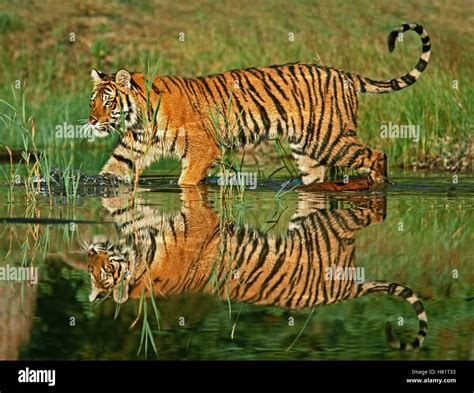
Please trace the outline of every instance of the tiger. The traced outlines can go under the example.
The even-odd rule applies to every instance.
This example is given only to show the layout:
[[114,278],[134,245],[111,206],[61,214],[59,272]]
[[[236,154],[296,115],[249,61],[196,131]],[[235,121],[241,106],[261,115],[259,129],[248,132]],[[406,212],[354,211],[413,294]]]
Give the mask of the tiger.
[[373,293],[389,294],[408,301],[416,312],[419,323],[419,332],[412,342],[404,343],[394,336],[390,322],[386,323],[386,333],[389,344],[394,348],[408,350],[420,347],[427,333],[427,317],[423,304],[410,288],[398,283],[364,279],[343,272],[355,272],[355,234],[366,226],[382,222],[385,217],[385,199],[371,200],[366,204],[349,208],[329,208],[308,204],[302,193],[296,212],[291,219],[285,236],[276,236],[220,218],[196,189],[185,189],[182,195],[183,203],[180,212],[173,215],[161,213],[147,205],[128,206],[124,198],[104,199],[103,203],[112,216],[120,236],[117,242],[101,239],[87,244],[87,263],[91,281],[90,302],[112,293],[116,303],[123,303],[130,299],[139,299],[141,295],[169,297],[183,293],[198,293],[213,294],[231,302],[275,306],[284,309],[297,310],[352,300]]
[[195,185],[202,181],[212,167],[223,155],[223,147],[237,150],[256,145],[266,139],[282,138],[288,142],[300,173],[303,186],[324,181],[327,168],[332,166],[345,167],[367,173],[371,187],[382,187],[387,182],[388,164],[387,156],[381,151],[366,147],[357,136],[357,93],[379,94],[401,90],[415,83],[426,68],[430,58],[431,44],[427,31],[419,24],[409,23],[395,29],[388,35],[388,50],[393,52],[398,35],[413,30],[421,36],[422,53],[415,67],[405,75],[391,80],[377,81],[352,73],[314,64],[298,63],[238,69],[202,77],[156,76],[121,69],[114,74],[107,74],[92,68],[91,76],[94,85],[90,100],[90,113],[87,125],[97,137],[104,137],[117,130],[121,136],[111,156],[100,171],[100,175],[112,177],[127,182],[138,178],[145,168],[163,157],[175,157],[181,162],[181,173],[178,180],[178,185]]

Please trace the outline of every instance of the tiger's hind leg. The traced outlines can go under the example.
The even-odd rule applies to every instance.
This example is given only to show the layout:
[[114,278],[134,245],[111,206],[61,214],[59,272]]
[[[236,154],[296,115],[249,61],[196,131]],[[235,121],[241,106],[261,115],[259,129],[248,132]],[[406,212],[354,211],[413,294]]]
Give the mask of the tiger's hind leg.
[[322,165],[316,160],[312,158],[308,155],[293,150],[292,153],[296,161],[302,177],[302,181],[304,185],[308,185],[314,183],[323,182],[325,177],[326,169],[326,165]]
[[330,160],[332,165],[365,170],[369,172],[369,181],[372,187],[378,187],[384,184],[388,180],[387,173],[387,157],[382,151],[374,150],[364,146],[356,137],[346,137],[341,140],[331,155]]

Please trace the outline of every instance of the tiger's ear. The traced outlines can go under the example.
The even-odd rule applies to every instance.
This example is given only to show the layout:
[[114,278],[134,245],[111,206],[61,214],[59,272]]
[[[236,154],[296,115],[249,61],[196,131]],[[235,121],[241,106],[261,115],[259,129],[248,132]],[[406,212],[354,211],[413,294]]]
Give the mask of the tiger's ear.
[[121,304],[125,303],[128,299],[129,293],[129,284],[127,280],[125,280],[122,285],[118,285],[114,288],[113,295],[115,302]]
[[116,84],[120,87],[126,90],[130,90],[131,86],[131,77],[130,73],[126,70],[122,69],[117,72],[116,77]]
[[103,72],[96,70],[94,67],[91,72],[91,76],[94,82],[96,83],[101,82],[106,75]]

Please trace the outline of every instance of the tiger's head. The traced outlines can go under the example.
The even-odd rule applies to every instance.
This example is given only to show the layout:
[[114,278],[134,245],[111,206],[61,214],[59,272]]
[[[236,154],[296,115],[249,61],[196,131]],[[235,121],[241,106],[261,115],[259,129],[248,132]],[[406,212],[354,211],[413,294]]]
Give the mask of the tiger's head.
[[108,241],[102,242],[93,242],[87,246],[88,262],[88,269],[91,276],[91,291],[89,299],[92,303],[99,295],[104,295],[112,291],[114,299],[117,303],[124,303],[128,298],[130,277],[129,270],[129,253],[120,247],[113,244]]
[[124,123],[127,128],[134,127],[140,122],[140,115],[137,101],[137,97],[132,88],[132,79],[131,75],[127,70],[121,69],[115,74],[105,74],[93,68],[91,74],[94,85],[90,100],[90,113],[88,121],[88,126],[92,128],[95,136],[104,137],[115,131],[119,130],[123,115]]

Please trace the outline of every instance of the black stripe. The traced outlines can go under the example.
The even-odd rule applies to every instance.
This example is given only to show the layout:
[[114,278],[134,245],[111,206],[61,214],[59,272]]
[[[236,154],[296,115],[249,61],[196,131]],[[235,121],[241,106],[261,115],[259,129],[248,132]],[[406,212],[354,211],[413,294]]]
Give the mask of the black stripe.
[[[261,291],[256,298],[254,296],[253,300],[259,301],[264,297],[265,288],[270,281],[278,274],[281,274],[279,272],[285,261],[286,247],[278,257],[271,271],[267,276],[263,282],[263,283],[259,284],[261,287]],[[267,292],[267,297],[271,293],[276,289],[286,275],[287,273],[283,272],[280,277],[277,281]]]
[[[260,131],[266,134],[270,128],[271,123],[266,110],[264,106],[262,106],[254,97],[253,101],[254,103],[258,108],[258,112],[261,116],[262,124],[264,129]],[[253,93],[251,94],[255,94],[258,96],[260,95],[252,90],[249,90]]]
[[[241,82],[240,76],[237,74],[231,73],[232,76],[236,78],[239,84],[239,89],[233,89],[232,92],[233,92],[232,97],[235,101],[237,107],[238,113],[237,115],[238,131],[237,131],[239,139],[242,137],[246,140],[245,131],[248,130],[251,132],[253,131],[249,126],[247,119],[246,112],[241,102],[242,97],[239,98],[239,93],[242,87]],[[243,120],[243,125],[242,123]]]
[[419,323],[419,329],[425,331],[428,329],[428,325],[426,321],[422,320],[420,320]]
[[169,152],[172,153],[175,149],[178,136],[178,130],[175,130],[175,135],[171,145],[169,149]]
[[[256,243],[251,241],[253,240],[251,236],[247,236],[245,228],[242,228],[237,232],[237,236],[239,240],[235,243],[236,249],[235,254],[233,260],[237,261],[236,262],[237,267],[241,267],[245,254],[250,243],[252,242],[253,247],[255,250],[256,244]],[[247,241],[244,245],[244,238],[247,237]]]
[[286,111],[281,104],[280,100],[278,100],[276,96],[272,93],[271,87],[268,85],[266,81],[262,79],[261,82],[263,83],[265,90],[266,93],[274,104],[281,118],[286,122],[287,120],[287,115]]
[[347,79],[345,74],[338,72],[337,75],[341,84],[343,105],[345,110],[345,114],[348,116],[351,115],[351,110],[349,104],[347,100],[346,91],[350,90],[352,85],[349,84],[348,79]]
[[390,88],[394,90],[400,90],[401,88],[398,81],[396,79],[392,79],[390,82]]
[[[330,162],[334,162],[334,157],[332,160],[331,157],[332,154],[338,152],[335,149],[340,142],[343,137],[343,136],[348,135],[348,133],[338,132],[331,143],[327,148],[327,152],[323,155],[320,157],[318,157],[318,161],[321,165],[322,164]],[[355,136],[355,132],[354,135],[352,136]]]
[[359,76],[357,76],[357,78],[359,82],[360,87],[360,91],[361,93],[365,93],[366,91],[365,84],[366,86],[366,81],[364,80]]
[[298,244],[298,258],[296,259],[298,268],[294,276],[294,284],[296,287],[296,291],[291,293],[291,297],[286,304],[291,305],[297,305],[297,301],[296,297],[299,292],[300,284],[300,279],[302,275],[303,271],[303,263],[301,263],[301,259],[304,257],[303,252],[303,247],[302,247],[304,240],[301,231],[300,227],[299,230],[294,233],[298,236],[298,240],[294,241]]
[[[315,132],[315,118],[316,114],[315,112],[316,106],[314,101],[316,94],[313,94],[314,90],[311,89],[311,87],[303,73],[302,67],[299,67],[300,75],[300,80],[302,79],[307,88],[309,101],[309,109],[310,115],[309,122],[306,128],[301,130],[302,132],[302,137],[304,134],[304,140],[302,148],[303,151],[306,151],[310,136],[314,136]],[[314,77],[309,73],[311,77],[313,86],[314,84]],[[324,100],[321,101],[324,102]],[[315,139],[318,140],[318,138]]]
[[422,305],[421,301],[417,300],[412,305],[418,315],[424,311],[423,303]]
[[[128,94],[120,94],[119,96],[122,102],[121,105],[123,109],[123,98],[125,98],[125,102],[130,111],[131,109],[133,112],[133,107],[132,105]],[[132,114],[128,112],[127,111],[127,115],[129,116]]]
[[409,298],[409,297],[413,296],[413,292],[412,290],[408,288],[404,288],[402,292],[399,296],[400,296],[405,299]]
[[179,86],[181,85],[177,83],[175,79],[178,79],[175,77],[170,77],[172,76],[168,77],[168,80],[175,85],[181,95],[182,94],[183,94],[182,90],[181,92],[182,86]]
[[[288,103],[296,106],[296,111],[290,111],[289,116],[290,114],[290,122],[289,127],[293,129],[293,135],[296,135],[296,126],[293,119],[292,114],[297,112],[300,120],[300,128],[304,126],[304,121],[302,113],[302,105],[298,97],[302,98],[300,93],[299,89],[294,79],[289,72],[284,73],[280,71],[279,75],[288,87],[291,94],[293,100]],[[284,77],[288,75],[288,80]],[[292,139],[288,141],[292,144]]]
[[[237,264],[239,267],[249,263],[251,260],[252,255],[254,254],[259,245],[258,238],[254,238],[252,234],[249,235],[250,240],[244,248],[240,257],[237,261]],[[246,259],[245,258],[245,263],[242,263],[245,255],[245,252],[250,241],[252,242],[252,247]],[[236,298],[239,298],[240,290],[244,289],[243,285],[236,286],[236,290],[235,294]]]
[[417,79],[413,76],[409,74],[407,74],[401,77],[401,79],[408,85],[413,84],[416,80]]
[[423,27],[419,25],[416,25],[416,26],[413,30],[417,32],[417,33],[421,35],[423,32]]
[[270,82],[273,84],[283,98],[287,101],[289,100],[288,96],[286,94],[278,84],[271,74],[267,74],[268,80]]
[[118,161],[121,162],[126,163],[129,168],[133,170],[134,165],[132,161],[131,160],[124,157],[123,156],[116,153],[113,153],[112,156],[113,157]]
[[[339,104],[337,98],[337,81],[336,76],[333,80],[333,84],[331,104],[331,108],[329,120],[329,124],[327,126],[326,132],[323,139],[322,143],[320,145],[319,154],[323,154],[327,150],[326,157],[330,154],[331,148],[327,149],[328,144],[330,139],[333,135],[332,134],[337,131],[333,129],[333,122],[334,112],[333,108],[335,107],[338,114],[338,118],[342,124],[341,113],[339,108]],[[314,156],[316,149],[316,145],[311,153]],[[341,123],[339,126],[342,127]]]
[[[264,129],[265,129],[265,124],[261,118],[261,115],[260,119],[262,123],[262,129],[260,126],[257,119],[253,114],[257,115],[261,114],[256,111],[249,109],[248,114],[252,123],[252,128],[250,129],[254,132],[249,132],[248,138],[249,142],[253,142],[260,138]],[[257,106],[259,105],[253,97],[248,98],[252,104]]]
[[159,90],[154,83],[153,81],[151,88],[152,86],[152,89],[157,96],[161,95],[160,94],[160,91]]
[[[313,93],[311,97],[314,99],[314,105],[313,110],[311,110],[312,115],[311,120],[312,128],[310,136],[312,137],[311,141],[316,142],[313,147],[312,152],[316,151],[316,146],[319,140],[319,130],[315,130],[316,117],[317,119],[316,112],[318,107],[323,100],[325,95],[321,93],[320,78],[319,70],[315,66],[311,65],[307,65],[306,67],[311,77],[311,83],[310,85]],[[319,96],[316,90],[316,78],[317,78],[318,89],[320,92]],[[317,75],[315,79],[315,74]]]
[[183,229],[183,233],[185,240],[187,239],[188,235],[188,229],[189,231],[188,225],[188,221],[185,214],[182,212],[181,211],[180,215],[183,221],[182,220],[184,228]]
[[171,93],[172,90],[170,88],[167,83],[165,78],[161,78],[161,81],[165,87],[168,91],[169,92]]
[[183,160],[186,156],[188,152],[189,148],[189,144],[188,133],[186,128],[183,128],[185,134],[184,149],[183,153],[181,157],[181,160]]
[[[216,105],[216,100],[210,88],[208,83],[209,79],[205,78],[200,78],[198,79],[204,87],[208,94],[211,98],[211,105],[209,106],[212,106],[212,104]],[[206,99],[207,101],[207,96]],[[211,107],[210,109],[212,109]]]
[[[236,103],[237,109],[239,112],[236,116],[236,121],[238,130],[237,131],[237,135],[243,146],[247,143],[247,139],[244,130],[249,128],[245,116],[245,112],[236,94],[232,94],[232,101]],[[216,75],[216,79],[219,84],[223,89],[226,95],[227,100],[226,105],[227,109],[227,103],[231,100],[231,96],[229,92],[229,88],[227,86],[227,81],[224,75],[220,74]],[[244,118],[242,124],[242,115]],[[231,110],[233,109],[231,104]],[[223,80],[222,82],[221,77]]]
[[[239,105],[239,111],[243,109],[242,116],[247,130],[241,131],[241,139],[245,140],[245,144],[247,141],[247,135],[245,135],[245,131],[248,131],[249,135],[248,136],[249,141],[256,141],[256,136],[260,134],[261,129],[256,119],[254,118],[252,109],[248,106],[256,105],[254,97],[246,97],[246,93],[247,89],[243,85],[241,77],[245,78],[244,74],[235,73],[239,82],[240,89],[238,91],[240,92],[240,98],[236,98],[239,94],[235,94],[237,105]],[[241,99],[245,104],[246,108],[241,107]],[[252,124],[249,125],[248,119],[249,117]],[[249,83],[247,79],[245,80]]]
[[[332,135],[333,130],[333,126],[334,108],[337,104],[334,101],[335,96],[333,96],[330,101],[330,105],[329,122],[324,132],[323,141],[315,145],[311,152],[311,156],[316,156],[316,150],[318,158],[319,157],[328,156],[330,153],[330,149],[325,155],[326,148]],[[319,136],[318,141],[321,141],[321,138]],[[324,158],[321,158],[322,163]]]
[[112,217],[115,217],[121,215],[130,211],[131,210],[133,210],[133,207],[129,206],[127,207],[122,209],[118,209],[114,211],[111,213]]
[[128,150],[132,150],[133,152],[143,154],[144,151],[133,146],[128,146],[123,139],[120,139],[118,144]]
[[260,269],[264,264],[267,258],[269,250],[268,240],[267,238],[263,238],[263,243],[259,254],[258,259],[253,270],[249,273],[248,280],[245,287],[244,292],[244,293],[250,288],[253,283],[258,277],[262,272],[260,271],[257,275],[257,276],[252,279],[252,278]]
[[[219,74],[215,76],[216,83],[216,87],[222,87],[223,95],[225,97],[225,101],[226,107],[227,109],[227,105],[230,99],[230,96],[229,89],[227,86],[227,81],[223,75],[221,74]],[[222,80],[223,78],[223,82]]]
[[424,60],[422,59],[421,58],[415,67],[418,71],[423,72],[425,69],[428,63]]
[[[287,274],[288,273],[283,273],[273,286],[270,287],[267,292],[267,296],[275,291],[282,282],[286,276]],[[258,300],[257,301],[261,300],[261,299],[263,296],[264,292],[264,288],[263,288]],[[273,301],[272,303],[274,304]]]
[[[305,250],[306,269],[306,274],[304,278],[304,285],[297,300],[295,304],[299,307],[302,299],[305,297],[307,288],[310,280],[310,275],[312,267],[313,253],[313,248],[312,235],[309,231],[307,227],[302,226],[303,243]],[[315,244],[318,255],[318,261],[321,261],[319,244]],[[316,240],[317,243],[317,237]]]
[[333,163],[337,164],[338,161],[343,161],[344,157],[345,158],[348,151],[350,149],[357,145],[353,142],[346,142],[345,144],[340,147],[340,148],[333,157],[329,159],[331,160],[327,162],[327,164],[331,164]]
[[[255,94],[258,98],[259,100],[263,102],[265,101],[259,93],[255,87],[250,81],[245,73],[242,74],[242,75],[247,83],[248,87],[247,85],[248,90]],[[257,77],[260,82],[260,77],[258,74],[256,75],[249,72],[249,74],[250,74]]]
[[213,85],[214,89],[217,94],[219,98],[218,100],[215,100],[215,105],[219,107],[220,108],[222,108],[222,106],[225,106],[227,99],[226,100],[225,89],[224,92],[221,92],[221,90],[219,87],[218,80],[216,76],[213,77],[213,78],[208,81],[213,83]]
[[[188,83],[190,80],[186,78],[176,78],[178,82],[182,87],[182,89],[184,92],[188,100],[188,101],[193,109],[196,109],[196,103],[193,101],[193,95],[189,86]],[[195,99],[197,97],[195,96],[194,96]]]
[[305,123],[303,113],[305,106],[305,102],[304,98],[301,93],[301,89],[298,80],[296,79],[294,69],[291,69],[291,66],[286,69],[288,70],[287,74],[292,85],[291,92],[295,102],[300,122],[299,127],[299,132],[297,135],[297,131],[298,130],[294,129],[294,137],[290,143],[298,144],[303,133],[302,131],[305,127]]
[[[200,98],[204,98],[208,107],[208,108],[212,108],[214,101],[212,95],[209,90],[208,86],[204,82],[202,78],[197,78],[194,80],[195,84],[199,90],[200,94],[199,95]],[[205,86],[206,90],[203,88],[203,84]],[[207,96],[210,95],[210,97]]]
[[135,89],[146,102],[146,98],[144,94],[144,93],[139,85],[135,82],[133,78],[131,78],[131,87]]
[[303,108],[304,110],[306,107],[306,103],[303,95],[302,94],[300,83],[296,74],[295,69],[295,65],[289,65],[287,69],[288,71],[288,75],[290,79],[293,83],[293,87],[294,87],[296,93],[300,99],[299,101]]
[[[326,73],[326,78],[324,90],[323,92],[322,87],[322,79],[320,83],[320,90],[321,104],[319,110],[320,111],[319,116],[318,124],[316,128],[317,134],[316,139],[317,141],[321,140],[322,124],[323,118],[325,114],[326,108],[325,101],[326,103],[326,96],[329,90],[329,85],[331,77],[331,74],[328,68],[323,68]],[[316,149],[315,147],[314,152],[315,155],[317,151],[319,155],[322,153],[321,149]],[[318,82],[320,79],[318,71]],[[324,70],[320,70],[321,72]]]
[[191,96],[194,98],[194,102],[192,103],[193,107],[197,108],[196,107],[196,106],[199,102],[199,99],[200,95],[195,89],[195,85],[197,85],[193,79],[184,79],[184,83],[186,84],[188,91],[189,91],[193,94],[188,95],[188,97]]
[[[287,300],[284,306],[290,307],[294,305],[295,298],[298,293],[299,283],[299,279],[301,275],[303,263],[300,263],[303,254],[302,247],[303,240],[301,235],[300,230],[291,233],[290,238],[292,242],[296,244],[296,248],[298,252],[295,259],[295,268],[292,272],[290,277],[290,286]],[[292,289],[296,287],[295,291]]]
[[149,266],[151,265],[155,258],[156,248],[157,250],[156,236],[156,232],[154,235],[150,234],[150,249],[148,250],[146,259]]
[[[349,92],[349,105],[351,113],[351,117],[354,125],[357,129],[357,112],[358,108],[357,93],[354,83],[352,83],[351,88]],[[352,81],[350,77],[348,78]]]
[[321,238],[325,245],[327,250],[325,258],[329,261],[333,261],[335,259],[331,257],[332,253],[331,246],[331,237],[333,237],[328,234],[328,230],[331,230],[337,232],[333,227],[335,225],[325,225],[325,223],[331,223],[331,217],[324,210],[319,214],[313,214],[314,226],[315,228],[319,228],[315,231],[322,233],[318,238]]

